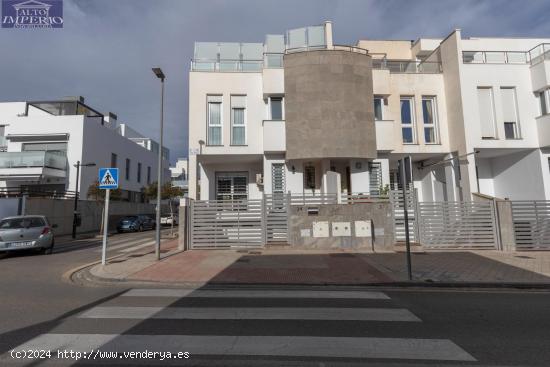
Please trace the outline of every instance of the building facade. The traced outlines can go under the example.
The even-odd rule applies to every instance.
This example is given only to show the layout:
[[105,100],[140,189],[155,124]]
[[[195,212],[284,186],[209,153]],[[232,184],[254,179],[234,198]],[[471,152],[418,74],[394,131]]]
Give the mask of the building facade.
[[196,43],[189,78],[189,196],[198,200],[260,198],[265,194],[290,192],[298,195],[343,194],[377,195],[399,182],[398,159],[411,156],[414,185],[421,201],[470,201],[476,193],[513,200],[530,199],[550,199],[550,39],[462,38],[460,30],[455,30],[445,38],[410,41],[361,40],[354,46],[338,46],[333,42],[332,23],[292,30],[283,35],[267,35],[264,43]]
[[[0,191],[40,191],[62,193],[77,190],[77,176],[75,164],[79,161],[83,164],[95,163],[95,167],[81,167],[78,185],[80,197],[85,198],[90,186],[97,181],[98,167],[119,167],[119,187],[122,191],[122,200],[137,202],[143,201],[142,189],[157,180],[158,144],[150,139],[129,128],[126,124],[118,124],[116,115],[110,113],[105,116],[85,104],[81,97],[61,100],[33,102],[0,102]],[[164,149],[165,157],[163,166],[164,180],[170,180],[168,149]]]
[[186,196],[188,191],[188,158],[178,158],[174,167],[170,167],[171,175],[171,182],[173,186],[181,188]]

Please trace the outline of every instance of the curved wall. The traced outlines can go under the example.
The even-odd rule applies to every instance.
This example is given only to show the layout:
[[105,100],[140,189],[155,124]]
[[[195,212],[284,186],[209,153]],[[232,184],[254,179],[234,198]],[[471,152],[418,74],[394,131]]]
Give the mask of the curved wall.
[[374,122],[373,89],[371,56],[347,51],[321,50],[286,54],[284,59],[286,142],[286,159],[341,158],[376,158],[376,139]]

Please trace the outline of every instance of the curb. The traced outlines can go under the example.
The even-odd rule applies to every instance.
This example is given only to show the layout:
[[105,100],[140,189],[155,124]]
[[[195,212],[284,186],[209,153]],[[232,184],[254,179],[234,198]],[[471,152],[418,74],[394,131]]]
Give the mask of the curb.
[[[463,290],[466,289],[473,291],[478,290],[522,290],[545,291],[550,290],[550,283],[517,283],[511,282],[501,283],[479,282],[451,282],[417,281],[407,282],[403,281],[370,283],[333,283],[329,282],[321,283],[270,283],[248,282],[164,282],[133,279],[118,279],[95,276],[88,270],[100,262],[92,264],[88,264],[68,272],[69,274],[68,281],[77,284],[94,286],[95,285],[108,285],[153,287],[180,288],[217,287],[299,287],[332,287],[363,288],[367,287],[374,288],[417,289]],[[77,283],[75,276],[79,280]]]

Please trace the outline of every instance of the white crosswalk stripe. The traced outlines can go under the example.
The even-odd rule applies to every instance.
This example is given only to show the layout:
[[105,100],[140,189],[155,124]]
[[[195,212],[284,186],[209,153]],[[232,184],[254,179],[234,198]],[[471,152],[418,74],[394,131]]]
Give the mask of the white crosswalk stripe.
[[182,351],[182,347],[192,355],[235,355],[302,357],[365,358],[461,361],[476,361],[473,357],[451,341],[443,339],[385,338],[321,337],[287,336],[208,336],[186,335],[138,335],[96,334],[44,334],[16,348],[20,350],[48,349],[53,350],[71,350],[83,353],[98,349],[107,352],[129,352],[139,350],[150,350],[158,352],[174,352]]
[[226,298],[312,298],[347,299],[382,299],[389,300],[390,298],[385,294],[381,292],[371,291],[328,291],[324,290],[320,291],[314,290],[248,290],[244,289],[224,290],[166,289],[152,289],[132,289],[121,295],[127,297],[171,297],[178,298],[187,297]]
[[421,320],[407,310],[392,308],[296,308],[286,307],[282,308],[270,307],[250,308],[184,307],[95,307],[78,316],[82,318],[111,319],[192,319],[224,319],[245,320],[249,319],[264,320],[346,320],[369,321],[389,321],[420,322]]
[[[384,292],[355,290],[273,289],[266,290],[258,289],[133,289],[105,303],[91,308],[71,317],[66,329],[61,328],[38,336],[14,348],[20,350],[46,349],[53,350],[70,350],[86,353],[96,350],[119,353],[146,350],[160,352],[188,352],[192,355],[307,358],[344,358],[476,362],[473,356],[449,339],[388,335],[381,337],[369,334],[362,336],[330,335],[330,331],[312,335],[292,335],[296,329],[289,330],[287,335],[282,335],[279,329],[275,335],[270,334],[269,320],[286,321],[285,328],[292,327],[288,322],[306,321],[320,325],[325,322],[357,322],[368,329],[369,323],[381,323],[396,324],[395,331],[400,329],[400,322],[415,322],[422,329],[422,320],[405,308],[396,308],[391,299]],[[257,335],[237,335],[239,328],[213,335],[193,335],[203,323],[221,323],[229,319],[232,323],[258,319]],[[154,330],[143,333],[143,329],[129,330],[125,328],[118,333],[117,324],[124,325],[125,320],[133,324],[146,322]],[[154,327],[162,320],[182,320],[177,323],[164,324],[164,333],[156,334]],[[266,307],[249,306],[265,299],[271,300]],[[194,320],[192,324],[181,324],[183,320]],[[314,302],[315,307],[306,307],[306,300],[310,305]],[[324,302],[331,303],[330,307],[322,307]],[[223,301],[228,301],[230,306],[223,306]],[[346,303],[346,307],[333,306]]]

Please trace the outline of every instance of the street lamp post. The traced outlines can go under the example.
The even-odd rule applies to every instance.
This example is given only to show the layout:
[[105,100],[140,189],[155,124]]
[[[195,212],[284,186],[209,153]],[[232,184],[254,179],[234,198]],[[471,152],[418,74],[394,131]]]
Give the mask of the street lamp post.
[[160,123],[160,137],[158,157],[158,169],[157,192],[156,222],[156,234],[155,255],[157,260],[160,260],[160,247],[161,237],[160,232],[161,200],[162,174],[162,161],[163,139],[163,123],[164,101],[164,86],[165,76],[161,69],[162,68],[152,68],[154,74],[160,79],[161,83],[161,100]]
[[78,162],[72,166],[76,167],[76,186],[74,202],[73,222],[72,233],[72,238],[74,239],[76,238],[77,220],[77,213],[79,194],[79,185],[80,171],[80,167],[89,167],[97,165],[95,163],[91,163],[81,164],[80,161],[76,161]]

